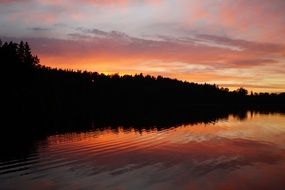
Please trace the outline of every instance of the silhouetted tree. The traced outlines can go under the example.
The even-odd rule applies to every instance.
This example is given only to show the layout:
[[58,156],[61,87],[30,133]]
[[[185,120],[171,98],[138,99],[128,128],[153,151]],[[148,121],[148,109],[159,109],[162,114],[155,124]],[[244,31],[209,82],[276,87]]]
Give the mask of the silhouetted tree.
[[27,43],[21,42],[19,44],[12,42],[0,43],[1,75],[3,78],[4,86],[2,90],[5,97],[2,101],[5,106],[1,106],[2,111],[13,118],[17,117],[26,120],[44,119],[57,120],[64,118],[115,118],[119,120],[125,116],[133,119],[137,117],[140,118],[144,117],[149,119],[168,118],[174,114],[178,119],[177,112],[184,116],[192,110],[191,114],[198,112],[198,106],[202,111],[201,115],[210,110],[255,108],[269,105],[275,107],[279,107],[285,104],[285,93],[275,94],[263,93],[259,93],[248,95],[248,91],[242,87],[232,92],[227,88],[221,88],[216,85],[191,83],[174,79],[167,78],[160,76],[155,77],[147,75],[145,76],[141,73],[133,76],[129,75],[121,76],[117,74],[111,75],[106,75],[95,72],[64,70],[40,65],[38,57],[32,54],[31,49]]
[[248,94],[248,90],[245,89],[241,87],[242,88],[238,88],[235,92],[239,95],[242,96],[246,96]]

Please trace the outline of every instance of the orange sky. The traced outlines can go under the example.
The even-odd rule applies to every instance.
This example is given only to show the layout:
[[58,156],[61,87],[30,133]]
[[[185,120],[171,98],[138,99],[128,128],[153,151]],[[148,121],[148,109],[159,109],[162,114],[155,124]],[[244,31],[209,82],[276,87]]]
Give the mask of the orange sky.
[[250,0],[206,0],[202,1],[192,0],[131,0],[60,0],[27,0],[23,1],[3,0],[0,3],[0,36],[2,40],[27,41],[31,44],[33,51],[41,58],[41,64],[53,67],[94,71],[106,73],[132,74],[140,73],[165,76],[178,79],[202,83],[213,83],[232,89],[243,87],[256,92],[268,91],[273,92],[285,91],[285,2],[281,0]]

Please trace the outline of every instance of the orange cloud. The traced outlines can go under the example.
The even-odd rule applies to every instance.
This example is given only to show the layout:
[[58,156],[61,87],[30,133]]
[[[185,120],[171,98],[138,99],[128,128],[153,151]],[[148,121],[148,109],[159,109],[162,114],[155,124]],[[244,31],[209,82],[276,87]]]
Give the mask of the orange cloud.
[[[34,50],[41,58],[41,63],[51,67],[67,68],[97,71],[107,73],[142,73],[175,77],[184,80],[216,83],[234,88],[238,85],[246,86],[257,91],[262,91],[271,85],[271,91],[285,91],[284,83],[285,47],[285,21],[284,12],[285,4],[283,0],[254,0],[250,1],[244,0],[215,1],[209,0],[200,1],[184,0],[177,1],[145,0],[82,0],[78,1],[72,0],[28,0],[22,1],[2,0],[0,10],[0,24],[6,27],[0,28],[0,36],[12,35],[12,39],[28,40]],[[32,6],[36,8],[29,11],[25,11]]]
[[[71,35],[73,39],[69,40],[50,39],[42,38],[33,38],[27,39],[31,44],[36,53],[40,56],[42,64],[53,67],[96,71],[107,73],[114,73],[129,74],[142,73],[156,75],[162,75],[189,81],[215,83],[229,87],[235,88],[239,85],[243,86],[255,91],[261,91],[266,88],[272,91],[281,91],[285,89],[285,85],[278,82],[284,80],[283,70],[278,70],[284,63],[280,58],[284,57],[284,46],[280,44],[262,43],[226,38],[217,36],[203,35],[198,35],[194,38],[170,38],[162,37],[156,40],[150,40],[132,37],[123,33],[113,31],[109,32],[94,29]],[[267,88],[268,86],[272,86],[272,88]]]

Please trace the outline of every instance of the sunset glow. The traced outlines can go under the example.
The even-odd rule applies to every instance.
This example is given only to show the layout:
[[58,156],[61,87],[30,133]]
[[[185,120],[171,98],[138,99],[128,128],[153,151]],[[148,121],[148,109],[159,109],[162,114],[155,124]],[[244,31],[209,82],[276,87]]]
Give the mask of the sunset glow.
[[285,90],[285,0],[205,0],[201,1],[195,0],[20,0],[0,0],[0,37],[2,41],[12,40],[17,42],[21,40],[28,41],[34,51],[40,58],[42,64],[47,66],[67,69],[95,71],[107,74],[134,74],[139,73],[164,76],[192,82],[217,84],[234,90],[242,86],[253,92],[280,92]]

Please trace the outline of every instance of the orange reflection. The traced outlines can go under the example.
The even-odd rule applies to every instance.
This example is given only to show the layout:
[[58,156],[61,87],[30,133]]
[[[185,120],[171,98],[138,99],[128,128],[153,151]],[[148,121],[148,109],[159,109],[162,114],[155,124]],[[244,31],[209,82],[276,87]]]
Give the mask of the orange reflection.
[[[242,119],[232,116],[227,119],[210,124],[187,125],[163,130],[140,130],[119,128],[100,130],[86,133],[51,136],[48,140],[49,144],[48,148],[49,154],[63,155],[67,163],[71,162],[71,166],[80,172],[83,167],[85,173],[96,178],[101,187],[109,187],[111,182],[106,179],[106,175],[113,176],[112,188],[125,187],[133,183],[138,185],[142,184],[146,187],[155,187],[155,189],[206,189],[210,187],[214,189],[250,189],[254,188],[267,189],[278,189],[284,185],[285,169],[285,116],[276,114],[266,115],[249,113]],[[141,179],[140,184],[135,180]]]

